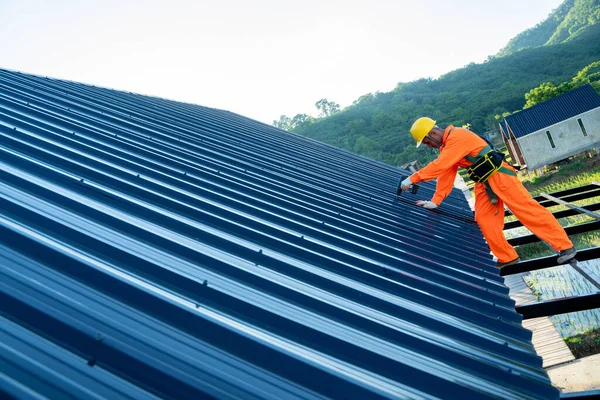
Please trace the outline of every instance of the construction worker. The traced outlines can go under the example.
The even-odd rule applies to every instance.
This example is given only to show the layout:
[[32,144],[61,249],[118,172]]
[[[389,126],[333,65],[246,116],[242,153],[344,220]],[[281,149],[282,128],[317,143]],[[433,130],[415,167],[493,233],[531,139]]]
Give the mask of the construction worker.
[[439,128],[434,120],[423,116],[415,121],[410,131],[419,147],[422,142],[431,148],[441,149],[437,159],[401,182],[401,190],[408,190],[411,185],[437,178],[436,192],[430,201],[417,201],[417,205],[430,209],[436,209],[451,192],[459,167],[466,168],[470,178],[475,181],[475,218],[492,252],[498,259],[497,268],[518,263],[520,259],[517,253],[504,237],[504,204],[506,204],[513,214],[530,230],[542,240],[550,244],[558,253],[558,263],[562,264],[573,258],[577,252],[564,230],[550,212],[533,199],[517,177],[515,170],[503,160],[503,155],[492,149],[485,140],[469,130],[461,128],[456,128],[451,125],[444,129]]

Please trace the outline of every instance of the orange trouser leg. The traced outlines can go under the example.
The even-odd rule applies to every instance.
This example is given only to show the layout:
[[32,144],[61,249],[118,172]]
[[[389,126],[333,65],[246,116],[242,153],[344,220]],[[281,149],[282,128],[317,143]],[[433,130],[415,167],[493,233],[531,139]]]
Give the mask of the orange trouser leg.
[[518,254],[505,238],[503,230],[504,226],[504,206],[501,199],[494,205],[489,200],[483,184],[475,184],[475,218],[493,254],[497,257],[499,262],[506,262],[511,261],[518,257]]
[[556,251],[570,249],[573,245],[566,233],[551,213],[532,198],[530,194],[516,177],[500,173],[495,173],[489,178],[489,183],[495,193],[508,207],[511,211],[523,224],[527,228],[542,240],[550,244]]

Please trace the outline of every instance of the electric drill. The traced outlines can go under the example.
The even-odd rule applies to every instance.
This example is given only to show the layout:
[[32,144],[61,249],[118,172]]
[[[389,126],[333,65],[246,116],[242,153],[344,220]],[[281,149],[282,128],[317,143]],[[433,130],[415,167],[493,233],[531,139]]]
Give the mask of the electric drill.
[[[403,176],[400,177],[400,181],[399,181],[396,194],[399,196],[402,194],[401,185],[402,181],[406,179],[408,177],[403,175]],[[411,192],[412,194],[416,194],[418,192],[419,186],[418,184],[413,184],[411,187]]]

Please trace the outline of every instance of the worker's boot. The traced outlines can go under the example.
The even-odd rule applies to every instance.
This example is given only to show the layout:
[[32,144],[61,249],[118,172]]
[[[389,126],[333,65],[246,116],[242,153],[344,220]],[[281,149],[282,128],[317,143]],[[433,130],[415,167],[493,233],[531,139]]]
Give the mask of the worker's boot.
[[574,258],[577,252],[577,248],[573,247],[572,248],[564,250],[559,251],[557,261],[559,264],[563,264]]
[[501,269],[502,268],[506,266],[512,265],[516,264],[521,261],[519,256],[515,259],[507,262],[497,262],[496,267]]

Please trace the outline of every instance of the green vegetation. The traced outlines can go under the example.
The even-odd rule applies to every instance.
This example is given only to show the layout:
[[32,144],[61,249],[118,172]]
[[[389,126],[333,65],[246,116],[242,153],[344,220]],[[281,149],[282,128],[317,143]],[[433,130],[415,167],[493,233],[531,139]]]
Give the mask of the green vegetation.
[[599,1],[579,0],[566,0],[543,21],[534,27],[521,33],[511,40],[496,56],[502,57],[513,54],[524,49],[537,47],[547,45],[567,42],[575,38],[585,31],[586,28],[596,23],[600,20]]
[[[292,118],[282,115],[278,121],[274,121],[273,125],[279,128],[291,131],[298,127],[305,126],[314,122],[315,118],[307,114],[298,114]],[[316,102],[315,106],[319,112],[319,118],[323,118],[328,117],[340,111],[340,105],[324,98]]]
[[526,102],[524,108],[527,108],[566,92],[574,89],[589,83],[596,91],[600,93],[600,60],[587,66],[583,69],[570,81],[564,82],[556,86],[551,82],[546,82],[528,92],[525,96]]
[[[597,22],[600,5],[598,0],[567,0],[543,22],[546,40],[536,39],[526,46],[517,43],[516,48],[524,48],[519,51],[507,50],[503,56],[491,57],[481,65],[473,63],[435,79],[424,78],[408,83],[400,83],[390,92],[369,93],[362,96],[345,109],[339,110],[334,102],[322,98],[317,104],[321,115],[317,119],[301,113],[292,118],[283,115],[275,125],[341,148],[394,165],[400,165],[415,160],[425,163],[435,158],[435,153],[428,149],[416,149],[409,132],[412,121],[421,116],[431,116],[441,125],[450,124],[461,126],[470,123],[474,132],[482,133],[497,130],[498,116],[524,108],[525,102],[524,94],[545,85],[530,96],[531,101],[540,101],[553,93],[553,89],[562,90],[568,87],[562,83],[575,81],[579,84],[587,78],[598,81],[594,66],[585,72],[586,77],[576,80],[578,72],[600,59],[600,26]],[[569,37],[558,40],[564,32],[570,32]]]
[[591,329],[577,335],[565,338],[565,342],[573,354],[577,359],[595,354],[600,353],[600,329]]
[[550,39],[554,34],[569,12],[574,7],[575,0],[567,0],[561,4],[558,8],[551,13],[549,17],[532,28],[525,30],[509,41],[507,45],[498,52],[497,56],[502,57],[513,54],[524,49],[539,47],[547,44]]
[[589,184],[593,182],[600,182],[600,160],[597,156],[591,159],[583,159],[575,160],[567,164],[560,167],[554,172],[550,171],[540,176],[532,175],[521,177],[521,181],[533,196],[538,195],[543,192],[548,194]]

